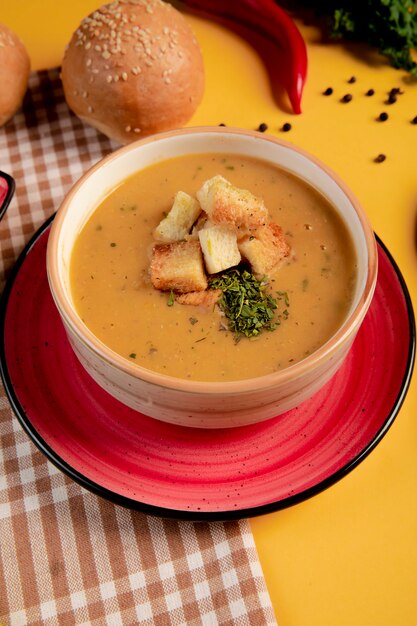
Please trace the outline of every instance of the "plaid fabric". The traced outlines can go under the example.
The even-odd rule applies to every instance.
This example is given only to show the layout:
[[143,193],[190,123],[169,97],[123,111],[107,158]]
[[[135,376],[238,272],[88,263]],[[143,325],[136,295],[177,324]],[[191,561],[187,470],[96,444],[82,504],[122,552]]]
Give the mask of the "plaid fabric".
[[[163,520],[118,507],[84,490],[56,469],[37,449],[20,427],[0,385],[0,622],[1,626],[52,625],[79,625],[214,626],[218,624],[242,626],[272,625],[276,623],[248,521],[226,523],[197,523]],[[23,109],[0,133],[0,168],[14,176],[17,184],[16,194],[0,227],[0,290],[19,252],[43,221],[55,210],[73,182],[91,165],[117,146],[93,129],[85,126],[67,110],[57,70],[33,74]]]

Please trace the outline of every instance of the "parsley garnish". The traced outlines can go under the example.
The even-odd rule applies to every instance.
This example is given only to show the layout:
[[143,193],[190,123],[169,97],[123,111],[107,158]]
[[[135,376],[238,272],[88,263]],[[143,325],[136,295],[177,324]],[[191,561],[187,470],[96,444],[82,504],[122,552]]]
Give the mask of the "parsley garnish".
[[[246,269],[233,268],[209,280],[209,288],[220,289],[223,293],[218,303],[228,320],[229,329],[237,335],[244,335],[248,337],[255,337],[263,330],[274,331],[281,322],[281,316],[277,314],[278,302],[266,292],[266,279],[259,280]],[[289,299],[285,293],[285,304]]]
[[170,293],[167,303],[167,306],[173,306],[174,302],[175,302],[175,298],[173,290],[171,290]]
[[362,41],[377,47],[382,54],[387,56],[394,67],[404,69],[417,77],[417,64],[413,55],[413,51],[417,46],[417,19],[416,6],[414,0],[367,0],[363,2],[353,2],[349,0],[337,0],[313,2],[309,0],[302,0],[301,5],[310,5],[320,14],[325,14],[331,19],[325,21],[330,24],[331,35],[336,38],[340,37]]

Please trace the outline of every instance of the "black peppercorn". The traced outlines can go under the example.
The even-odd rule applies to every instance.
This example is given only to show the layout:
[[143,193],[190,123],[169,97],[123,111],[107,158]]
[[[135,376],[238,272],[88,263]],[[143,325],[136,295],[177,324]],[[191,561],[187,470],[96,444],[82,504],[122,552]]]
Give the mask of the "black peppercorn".
[[257,130],[260,132],[264,132],[268,129],[268,125],[265,123],[261,123],[258,128]]
[[291,130],[292,127],[290,123],[284,123],[283,127],[282,125],[282,130],[283,132],[287,132]]
[[415,116],[411,121],[412,124],[417,125],[417,116]]
[[382,122],[387,120],[389,116],[388,115],[386,112],[383,112],[379,114],[378,120]]
[[374,88],[373,90],[372,88],[368,90],[365,95],[368,96],[373,96],[375,93]]
[[397,100],[397,98],[395,94],[391,92],[390,93],[386,101],[384,102],[387,104],[392,104],[396,102]]
[[333,93],[333,89],[330,87],[328,87],[323,93],[323,95],[328,96],[332,95]]
[[381,153],[373,160],[377,163],[381,163],[385,161],[386,159],[386,155],[385,155]]
[[353,96],[350,94],[346,94],[341,98],[341,102],[346,103],[350,102],[352,100]]
[[352,84],[356,82],[356,78],[357,77],[353,76],[347,81],[350,84]]
[[227,125],[224,123],[219,123],[220,128],[221,127],[225,127]]

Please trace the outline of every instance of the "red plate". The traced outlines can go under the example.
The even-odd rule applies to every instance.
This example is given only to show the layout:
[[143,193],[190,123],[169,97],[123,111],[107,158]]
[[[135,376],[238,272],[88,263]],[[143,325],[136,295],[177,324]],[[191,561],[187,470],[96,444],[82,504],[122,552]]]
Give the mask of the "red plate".
[[384,246],[379,242],[379,276],[374,300],[344,365],[323,390],[297,408],[262,424],[226,430],[199,430],[165,424],[127,408],[100,388],[81,367],[71,349],[49,291],[45,267],[45,256],[49,223],[46,223],[19,258],[2,298],[0,323],[2,327],[0,351],[1,372],[7,393],[21,425],[44,454],[63,471],[87,489],[116,503],[156,515],[194,520],[230,519],[267,513],[296,503],[319,492],[344,476],[364,459],[386,433],[396,416],[407,391],[414,363],[415,341],[415,322],[409,294],[397,266]]

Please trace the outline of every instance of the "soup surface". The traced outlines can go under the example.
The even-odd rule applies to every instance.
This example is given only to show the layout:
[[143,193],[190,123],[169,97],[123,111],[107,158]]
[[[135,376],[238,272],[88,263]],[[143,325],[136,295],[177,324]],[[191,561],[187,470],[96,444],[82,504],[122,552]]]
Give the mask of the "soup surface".
[[[356,258],[347,228],[329,203],[321,194],[293,175],[268,163],[236,155],[202,154],[171,159],[148,168],[130,177],[105,198],[79,233],[71,259],[71,287],[75,306],[83,321],[102,342],[127,359],[144,367],[175,377],[204,381],[227,381],[255,377],[275,372],[302,359],[327,341],[344,319],[351,304],[356,277]],[[271,219],[282,227],[293,254],[269,277],[268,289],[273,297],[278,292],[287,294],[278,301],[283,320],[274,331],[265,331],[255,338],[242,337],[238,342],[233,332],[220,330],[222,318],[219,309],[174,304],[168,307],[169,294],[154,289],[149,280],[149,264],[153,241],[152,232],[171,207],[177,191],[182,190],[194,196],[205,181],[219,173],[233,184],[263,198]]]

